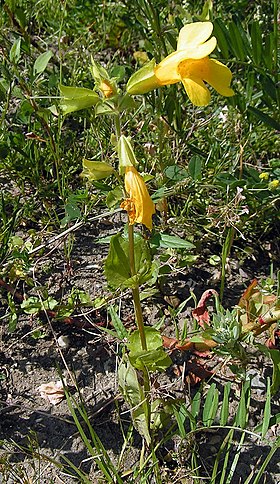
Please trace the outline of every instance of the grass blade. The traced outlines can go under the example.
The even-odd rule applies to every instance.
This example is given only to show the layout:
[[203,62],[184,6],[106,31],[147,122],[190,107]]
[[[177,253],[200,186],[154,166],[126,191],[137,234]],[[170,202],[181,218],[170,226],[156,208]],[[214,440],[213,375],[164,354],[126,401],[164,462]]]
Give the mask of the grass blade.
[[267,381],[267,387],[266,400],[265,404],[263,422],[262,431],[261,436],[262,434],[262,438],[264,438],[269,428],[271,413],[271,390],[270,379],[268,376]]
[[266,468],[274,454],[278,449],[280,446],[280,438],[279,436],[273,445],[269,453],[265,459],[260,469],[259,470],[257,475],[254,480],[252,484],[257,484],[260,482],[260,478],[261,478]]
[[217,412],[218,406],[218,400],[219,394],[215,383],[212,383],[207,393],[207,394],[204,405],[202,419],[204,425],[208,427],[210,427],[213,422]]
[[236,416],[235,421],[236,426],[237,426],[244,429],[246,426],[248,414],[248,407],[250,400],[250,387],[251,383],[250,381],[246,381],[244,385],[242,387],[239,405],[238,407]]
[[231,385],[230,381],[229,383],[228,381],[224,388],[223,400],[221,409],[220,414],[220,425],[223,426],[227,424],[229,413],[229,397]]

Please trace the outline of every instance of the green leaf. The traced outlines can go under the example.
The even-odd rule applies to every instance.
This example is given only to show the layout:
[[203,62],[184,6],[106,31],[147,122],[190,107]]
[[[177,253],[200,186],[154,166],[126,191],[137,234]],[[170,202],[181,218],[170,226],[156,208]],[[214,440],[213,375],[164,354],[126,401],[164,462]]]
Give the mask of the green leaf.
[[149,411],[148,407],[149,403],[146,400],[143,387],[139,384],[137,373],[135,369],[131,364],[128,358],[124,356],[118,368],[118,382],[120,391],[131,409],[131,413],[135,427],[138,431],[145,439],[148,445],[151,443],[151,439],[149,431]]
[[151,246],[153,246],[163,248],[187,249],[189,250],[195,248],[194,244],[177,236],[173,236],[168,234],[161,233],[157,233],[151,237],[150,242]]
[[235,23],[240,35],[242,41],[242,45],[244,50],[244,55],[248,55],[247,56],[250,60],[252,57],[252,52],[251,45],[250,41],[249,36],[245,30],[244,29],[237,15],[235,18]]
[[278,131],[280,130],[280,123],[276,120],[258,109],[252,106],[248,106],[248,111],[250,112],[256,117],[264,123],[274,129]]
[[280,351],[278,350],[270,349],[268,348],[264,345],[259,344],[257,345],[259,349],[262,353],[263,353],[273,361],[273,373],[272,378],[271,393],[272,395],[276,394],[280,387]]
[[216,18],[214,22],[214,34],[217,39],[218,45],[224,59],[228,59],[229,57],[228,36],[228,32],[222,20],[218,18]]
[[175,181],[173,182],[178,182],[183,180],[183,179],[187,178],[188,174],[187,170],[185,168],[178,165],[170,165],[172,166],[168,166],[165,171],[165,176],[171,180]]
[[109,209],[113,209],[117,204],[118,206],[123,198],[123,191],[121,187],[119,185],[112,190],[109,191],[106,198],[106,204]]
[[142,284],[152,277],[151,270],[151,259],[149,247],[147,243],[140,234],[134,234],[134,246],[135,268],[136,274],[131,278],[129,255],[129,241],[127,236],[122,236],[121,234],[117,234],[111,237],[109,253],[105,262],[105,275],[107,279],[108,285],[114,289],[121,288],[134,287]]
[[203,424],[209,428],[212,424],[217,413],[218,405],[219,392],[218,391],[215,383],[212,383],[207,393],[204,405],[202,417]]
[[141,369],[145,367],[150,371],[163,371],[171,365],[172,361],[163,348],[162,338],[159,332],[155,328],[149,327],[145,327],[145,333],[147,346],[147,350],[142,349],[140,333],[139,330],[134,331],[129,337],[127,347],[129,350],[129,358],[132,364],[136,368]]
[[257,21],[252,22],[250,26],[251,43],[252,47],[252,56],[254,61],[256,65],[260,65],[262,57],[262,43],[263,43],[262,39],[262,35],[260,27],[259,21],[255,20]]
[[199,391],[197,391],[192,400],[191,409],[191,413],[195,419],[198,417],[200,409],[201,401],[201,392]]
[[273,66],[274,54],[273,56],[274,48],[274,32],[270,32],[270,34],[266,35],[263,45],[263,53],[262,58],[266,67],[267,67],[270,72],[273,70]]
[[65,227],[69,222],[79,219],[81,216],[81,212],[79,208],[75,202],[70,201],[66,203],[65,208],[65,218],[64,216],[60,223],[61,227]]
[[201,179],[202,171],[202,167],[201,158],[198,156],[193,156],[190,161],[188,166],[188,170],[190,175],[193,179],[194,180],[199,180]]
[[267,381],[267,385],[266,400],[265,405],[263,418],[262,433],[261,432],[262,438],[264,438],[268,430],[270,425],[271,409],[271,390],[270,379],[268,376]]
[[221,426],[225,426],[227,424],[229,413],[229,397],[231,385],[230,381],[229,383],[228,381],[224,387],[224,389],[223,400],[220,413],[220,424]]
[[26,299],[21,303],[21,307],[24,311],[25,313],[30,314],[35,314],[41,310],[42,306],[42,305],[38,297],[34,296],[30,296],[30,297]]
[[100,99],[96,92],[86,88],[82,88],[72,87],[60,85],[59,87],[62,97],[60,104],[60,108],[65,115],[76,111],[94,106]]
[[238,60],[245,61],[246,56],[245,53],[244,45],[241,34],[241,29],[240,25],[236,26],[235,22],[230,22],[228,27],[229,29],[229,36],[231,40],[230,46],[234,54]]
[[53,55],[53,54],[50,50],[48,51],[43,53],[39,55],[34,64],[33,69],[33,74],[36,75],[41,73],[45,70],[50,59]]
[[96,115],[110,114],[111,115],[117,114],[116,108],[113,102],[111,101],[104,100],[99,100],[98,104],[96,105],[95,112]]
[[50,295],[46,300],[42,301],[42,308],[45,309],[52,310],[56,307],[58,306],[58,301],[53,298]]
[[126,111],[136,108],[137,104],[133,98],[127,93],[125,95],[119,98],[119,103],[118,107],[120,112]]
[[17,324],[18,320],[18,316],[16,306],[14,301],[12,295],[8,293],[8,301],[10,313],[9,315],[8,332],[12,333],[13,332],[15,331]]
[[[13,8],[13,14],[14,14],[16,19],[24,31],[27,25],[28,25],[25,12],[23,8],[18,6],[15,8]],[[14,2],[17,3],[19,2]]]
[[177,42],[176,36],[176,32],[172,29],[173,30],[167,30],[166,26],[165,28],[165,36],[168,41],[174,50],[176,50]]
[[125,77],[125,67],[121,65],[117,65],[113,67],[110,73],[110,77],[116,78],[118,81],[122,81]]
[[267,75],[262,75],[261,74],[260,79],[262,86],[264,92],[270,96],[273,100],[273,101],[277,102],[277,89],[276,85],[271,78]]
[[159,398],[156,399],[151,402],[151,412],[150,427],[153,431],[166,428],[170,421],[170,418],[173,413],[173,407],[170,402]]
[[175,416],[177,423],[181,439],[182,438],[186,438],[187,434],[185,426],[185,423],[188,417],[194,427],[196,424],[195,419],[191,413],[187,410],[186,405],[185,403],[182,403],[178,409],[178,405],[174,404],[172,406],[173,412]]
[[122,286],[131,276],[129,259],[128,254],[128,246],[123,248],[123,239],[120,233],[115,235],[110,238],[110,246],[109,253],[106,259],[104,269],[106,278],[109,286],[116,289]]
[[18,320],[18,315],[14,312],[12,312],[9,316],[8,328],[8,332],[11,333],[15,331],[17,326]]
[[[280,422],[280,413],[278,413],[276,414],[270,418],[268,426],[268,428],[270,428],[275,425],[278,425]],[[262,432],[263,426],[263,422],[261,422],[258,426],[254,428],[254,432]]]
[[21,39],[20,37],[17,39],[16,39],[11,48],[9,53],[10,61],[16,64],[17,64],[20,58]]
[[235,425],[240,427],[241,428],[246,428],[247,419],[248,415],[248,409],[247,411],[248,402],[250,398],[250,382],[245,382],[242,387],[239,404],[238,407],[235,420]]
[[122,340],[128,337],[128,333],[126,329],[118,315],[114,307],[112,305],[108,307],[108,311],[111,318],[111,321],[117,333],[118,338],[121,340]]
[[[153,350],[163,346],[161,345],[163,344],[161,334],[157,330],[152,327],[146,327],[145,332],[147,347],[148,350]],[[134,354],[138,354],[136,353],[139,352],[139,348],[141,348],[141,342],[139,330],[137,330],[130,334],[129,339],[129,343],[127,346],[130,351]]]

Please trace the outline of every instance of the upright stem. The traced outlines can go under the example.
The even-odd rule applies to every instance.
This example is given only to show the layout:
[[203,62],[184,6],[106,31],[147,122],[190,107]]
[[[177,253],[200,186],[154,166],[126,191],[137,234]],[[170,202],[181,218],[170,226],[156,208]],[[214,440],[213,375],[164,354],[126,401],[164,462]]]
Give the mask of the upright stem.
[[[147,346],[144,328],[144,324],[142,310],[140,302],[139,286],[137,284],[132,290],[136,320],[139,331],[142,349],[146,351],[147,350]],[[136,275],[135,265],[134,246],[134,225],[129,225],[128,231],[129,239],[129,251],[130,271],[132,277]],[[115,116],[115,127],[117,139],[119,139],[121,135],[121,127],[120,118],[119,114]]]
[[119,140],[119,139],[121,135],[121,130],[120,115],[118,114],[116,115],[115,116],[115,128],[117,140]]
[[[142,349],[146,351],[147,350],[147,346],[144,328],[144,324],[142,310],[140,302],[139,285],[138,287],[138,283],[132,290],[134,303],[135,314],[141,342]],[[135,265],[134,250],[134,226],[130,224],[128,229],[129,241],[129,251],[130,269],[132,277],[136,275]]]

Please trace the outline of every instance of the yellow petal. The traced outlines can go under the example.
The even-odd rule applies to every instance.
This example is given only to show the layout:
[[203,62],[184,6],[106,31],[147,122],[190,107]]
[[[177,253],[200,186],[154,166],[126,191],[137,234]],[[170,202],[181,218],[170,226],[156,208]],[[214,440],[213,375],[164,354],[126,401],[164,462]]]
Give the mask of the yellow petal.
[[195,46],[191,46],[185,51],[179,51],[182,52],[186,52],[186,58],[193,59],[201,59],[208,56],[211,52],[215,49],[217,42],[215,37],[213,37],[203,44]]
[[178,46],[177,50],[164,59],[155,67],[154,72],[157,79],[160,85],[172,84],[180,81],[180,76],[178,69],[179,64],[189,59],[202,59],[208,56],[216,47],[216,39],[214,36],[206,42],[203,42],[210,36],[213,29],[213,26],[211,22],[198,22],[193,24],[189,24],[182,28],[179,35]]
[[155,213],[155,206],[148,192],[145,182],[141,176],[133,166],[126,167],[125,182],[125,188],[130,197],[129,201],[122,204],[122,207],[128,211],[130,224],[141,223],[151,230],[152,228],[152,214]]
[[103,94],[105,98],[113,97],[112,96],[117,93],[110,81],[103,79],[100,84],[99,88],[100,90]]
[[218,61],[213,59],[209,59],[208,64],[207,74],[202,78],[207,82],[220,94],[224,96],[230,96],[234,95],[234,91],[229,87],[231,82],[232,76],[230,69]]
[[202,80],[198,78],[184,78],[186,79],[182,79],[183,84],[189,98],[192,103],[197,106],[204,106],[209,104],[210,100],[210,93],[208,89]]
[[192,49],[204,43],[210,36],[213,30],[213,26],[211,22],[194,22],[196,23],[191,23],[184,26],[180,31],[177,46],[177,50],[187,50],[190,48]]
[[178,65],[182,62],[187,59],[185,51],[175,51],[168,56],[159,63],[155,68],[154,72],[157,79],[160,85],[172,84],[181,81],[180,75],[178,71]]

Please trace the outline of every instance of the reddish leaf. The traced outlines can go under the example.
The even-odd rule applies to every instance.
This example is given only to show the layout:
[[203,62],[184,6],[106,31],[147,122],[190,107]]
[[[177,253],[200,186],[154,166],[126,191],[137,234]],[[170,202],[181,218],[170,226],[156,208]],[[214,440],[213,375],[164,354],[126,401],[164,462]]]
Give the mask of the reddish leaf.
[[186,365],[186,370],[188,373],[186,379],[186,380],[191,386],[195,385],[201,381],[212,376],[213,372],[209,370],[202,365],[195,361],[188,361]]
[[249,286],[246,289],[242,295],[238,303],[238,307],[239,306],[242,308],[246,308],[247,310],[247,304],[252,295],[255,291],[254,290],[258,283],[257,279],[253,279]]
[[206,307],[206,303],[210,297],[214,296],[218,296],[218,294],[215,290],[211,289],[209,289],[204,292],[201,297],[197,306],[192,312],[193,317],[197,320],[200,326],[201,326],[204,330],[207,325],[209,325],[210,319],[208,311]]
[[270,338],[266,341],[266,345],[269,349],[273,349],[280,350],[280,330],[278,329],[276,330],[275,330]]
[[166,348],[171,350],[175,349],[176,346],[178,342],[178,340],[174,338],[172,338],[162,335],[163,345]]

